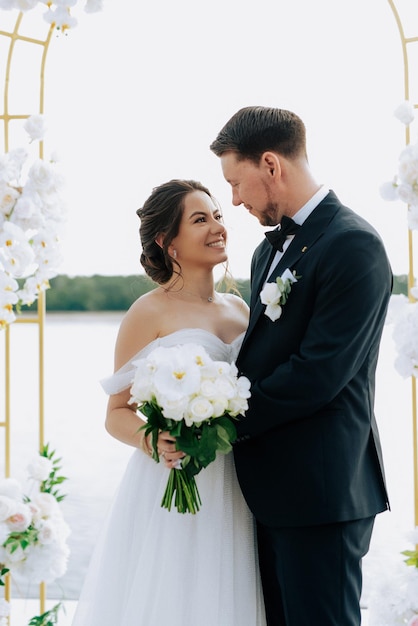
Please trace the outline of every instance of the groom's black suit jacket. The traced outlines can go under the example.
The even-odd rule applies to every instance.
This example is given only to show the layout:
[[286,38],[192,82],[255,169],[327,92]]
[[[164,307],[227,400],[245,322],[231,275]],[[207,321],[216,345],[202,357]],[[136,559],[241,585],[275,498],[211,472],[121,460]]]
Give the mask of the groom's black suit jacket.
[[259,295],[275,252],[266,239],[258,246],[251,261],[252,293],[250,323],[237,361],[238,369],[253,383],[248,413],[238,422],[238,440],[234,447],[237,474],[248,505],[260,522],[272,526],[303,526],[358,519],[372,516],[388,507],[380,442],[374,414],[375,372],[380,341],[392,285],[392,274],[381,239],[370,225],[340,202],[332,190],[304,222],[268,280],[272,281],[288,267],[298,276],[279,319],[273,322],[265,314]]

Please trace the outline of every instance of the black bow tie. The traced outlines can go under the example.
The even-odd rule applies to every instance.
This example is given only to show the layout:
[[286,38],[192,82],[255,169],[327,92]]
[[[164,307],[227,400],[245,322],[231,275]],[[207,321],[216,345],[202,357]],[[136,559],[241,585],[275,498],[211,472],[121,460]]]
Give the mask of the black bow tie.
[[265,235],[268,240],[273,247],[283,253],[283,245],[289,235],[294,235],[300,226],[297,224],[290,218],[286,216],[283,216],[280,225],[280,229],[275,229],[271,231],[267,231]]

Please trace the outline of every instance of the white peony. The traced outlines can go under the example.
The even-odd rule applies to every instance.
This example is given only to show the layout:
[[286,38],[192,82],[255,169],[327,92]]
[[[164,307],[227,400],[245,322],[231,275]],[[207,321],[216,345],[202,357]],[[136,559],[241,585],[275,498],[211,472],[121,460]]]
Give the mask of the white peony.
[[22,532],[26,530],[30,525],[32,521],[32,516],[31,511],[28,505],[22,502],[16,502],[13,513],[8,517],[5,521],[8,527],[11,532]]
[[381,185],[379,189],[380,194],[383,199],[389,201],[394,201],[399,199],[398,190],[398,186],[395,179],[394,181],[386,182]]
[[[6,523],[0,521],[0,546],[2,546],[8,537],[10,532],[8,527]],[[0,563],[2,562],[1,555],[0,553]],[[2,549],[1,547],[0,550]]]
[[56,193],[61,185],[61,180],[57,175],[53,164],[41,159],[35,159],[35,160],[29,170],[28,177],[27,189],[32,192],[36,192],[39,194],[47,196],[49,194]]
[[418,177],[418,145],[408,145],[402,152],[399,159],[398,172],[398,176],[401,182],[405,183],[412,186],[416,184]]
[[0,522],[4,522],[7,519],[14,513],[16,504],[13,499],[5,495],[0,495]]
[[19,481],[13,478],[0,478],[0,494],[7,496],[12,499],[17,500],[22,500],[22,487]]
[[23,165],[28,156],[27,151],[22,148],[17,148],[7,153],[0,155],[0,182],[11,184],[13,182],[17,183],[21,175]]
[[34,480],[41,482],[45,481],[53,470],[53,465],[52,460],[44,456],[39,455],[30,461],[27,467],[28,472],[30,477]]
[[415,116],[414,112],[414,108],[410,101],[404,101],[395,109],[394,114],[397,119],[406,125],[408,125],[413,121]]
[[37,115],[31,115],[25,122],[23,126],[24,130],[26,130],[32,141],[35,140],[43,140],[47,129],[45,118],[41,113]]
[[399,374],[405,378],[411,376],[418,377],[418,304],[414,302],[410,302],[405,296],[392,296],[390,301],[388,313],[388,322],[393,324],[393,337],[398,354],[395,360],[395,367]]
[[40,511],[40,515],[43,517],[47,517],[55,513],[58,509],[58,505],[57,501],[53,495],[49,493],[45,492],[39,492],[32,498],[32,502],[38,507]]
[[56,538],[56,532],[55,525],[49,520],[41,520],[38,530],[38,540],[41,545],[47,545],[52,543]]

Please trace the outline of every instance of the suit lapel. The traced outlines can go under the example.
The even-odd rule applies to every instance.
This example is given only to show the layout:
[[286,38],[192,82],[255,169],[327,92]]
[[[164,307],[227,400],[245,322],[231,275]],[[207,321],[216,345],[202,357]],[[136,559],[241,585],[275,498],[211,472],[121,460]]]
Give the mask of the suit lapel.
[[253,277],[251,291],[251,306],[253,307],[266,278],[268,270],[271,264],[275,254],[275,250],[267,240],[261,245],[260,255],[253,269]]
[[[269,282],[272,282],[288,268],[292,271],[297,269],[297,264],[304,255],[309,253],[317,241],[322,235],[330,222],[341,205],[334,193],[330,191],[326,197],[312,212],[295,234],[294,238],[269,277]],[[267,247],[262,262],[256,264],[251,295],[251,312],[249,325],[241,349],[241,353],[260,316],[264,312],[265,306],[261,302],[259,294],[262,289],[270,264],[274,256],[274,249],[271,253],[271,246],[266,241]],[[270,255],[268,252],[270,247]]]

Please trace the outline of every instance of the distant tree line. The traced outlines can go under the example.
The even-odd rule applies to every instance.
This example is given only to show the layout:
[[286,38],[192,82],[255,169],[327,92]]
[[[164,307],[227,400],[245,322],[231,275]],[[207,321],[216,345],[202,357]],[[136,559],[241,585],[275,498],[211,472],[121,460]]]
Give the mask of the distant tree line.
[[[103,311],[126,311],[138,297],[157,287],[146,275],[116,276],[108,276],[100,275],[71,277],[64,275],[59,275],[50,281],[51,288],[47,291],[46,304],[47,311],[68,312],[84,311],[88,312]],[[394,276],[393,294],[407,294],[408,279],[406,275]],[[248,304],[250,295],[250,285],[248,279],[239,279],[234,282],[239,293]],[[36,309],[36,302],[30,307],[24,307],[24,310]],[[225,291],[226,287],[220,284],[219,291]]]
[[[60,275],[50,280],[50,288],[46,293],[46,311],[67,312],[126,311],[137,298],[155,288],[156,284],[144,275],[116,276],[109,276],[99,275],[70,277],[66,275]],[[239,293],[248,304],[249,301],[249,279],[234,281]],[[24,307],[23,311],[36,309],[36,303],[28,307]],[[219,285],[219,291],[226,291],[226,285]]]

